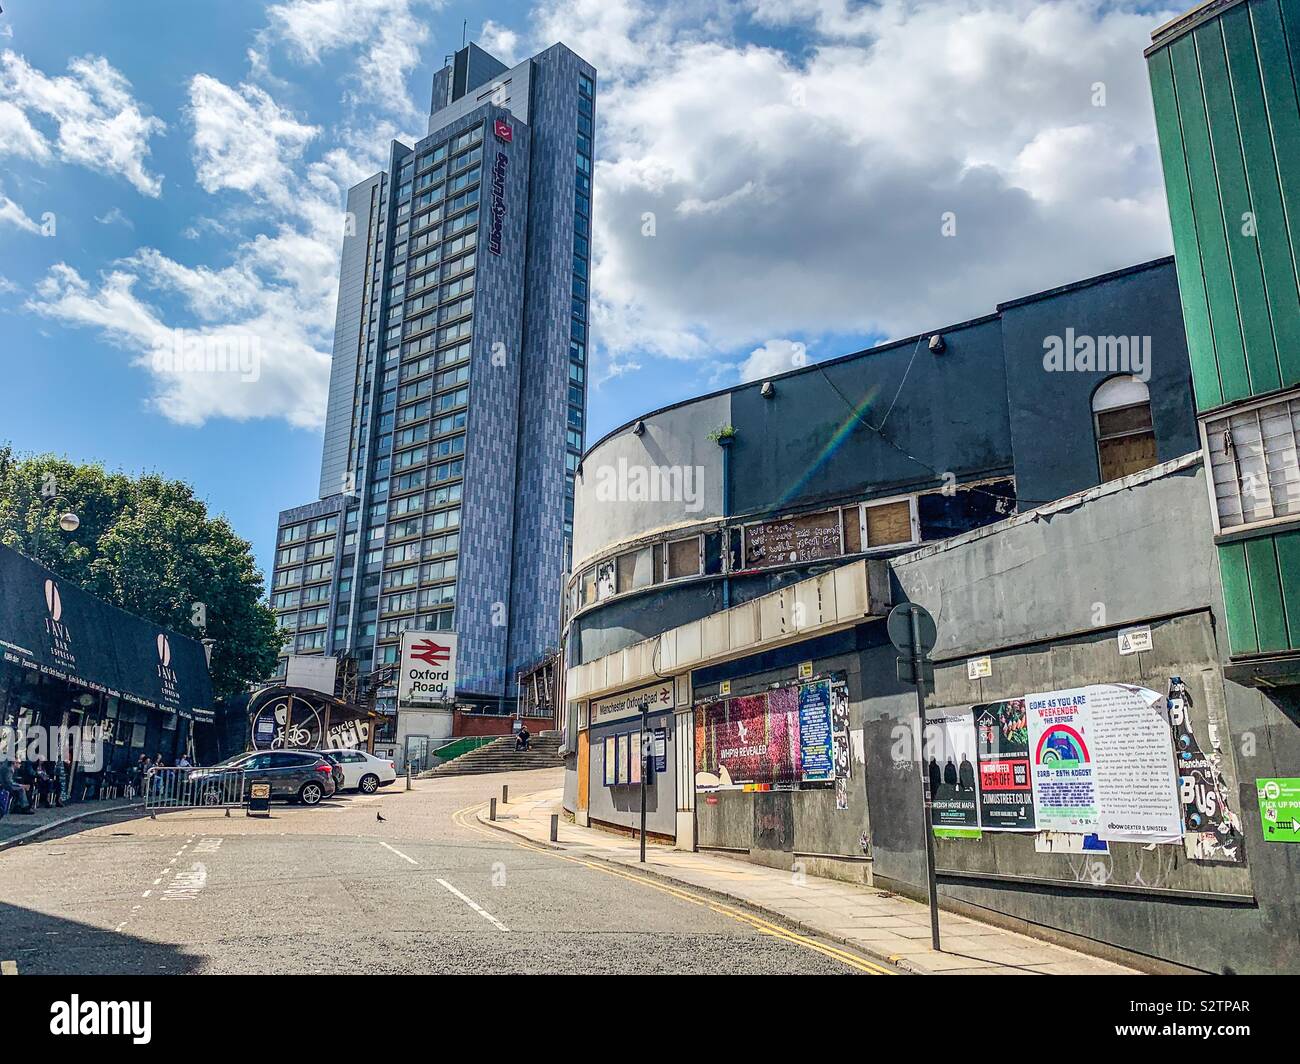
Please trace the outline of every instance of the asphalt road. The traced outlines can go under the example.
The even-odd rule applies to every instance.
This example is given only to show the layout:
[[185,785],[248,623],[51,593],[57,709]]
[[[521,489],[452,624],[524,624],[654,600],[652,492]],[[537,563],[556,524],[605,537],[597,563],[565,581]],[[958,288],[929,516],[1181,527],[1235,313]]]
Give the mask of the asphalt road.
[[0,961],[15,961],[19,974],[212,973],[852,973],[861,969],[820,951],[826,943],[710,908],[707,897],[559,857],[479,824],[464,813],[508,785],[516,796],[558,785],[559,769],[421,781],[407,794],[399,783],[375,796],[331,800],[315,808],[275,805],[269,820],[201,811],[163,814],[156,820],[105,815],[0,854]]

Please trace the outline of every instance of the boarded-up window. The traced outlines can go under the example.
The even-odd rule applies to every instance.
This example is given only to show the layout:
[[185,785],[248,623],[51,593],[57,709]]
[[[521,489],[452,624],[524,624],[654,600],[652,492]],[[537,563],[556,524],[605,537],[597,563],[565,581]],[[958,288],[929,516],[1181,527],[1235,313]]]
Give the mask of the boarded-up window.
[[588,605],[596,601],[596,572],[594,568],[590,568],[583,572],[581,579],[581,588],[580,605]]
[[699,575],[701,570],[700,557],[700,543],[699,536],[668,543],[668,579]]
[[1147,384],[1134,377],[1117,376],[1107,380],[1095,391],[1093,399],[1100,477],[1103,482],[1119,478],[1157,465],[1157,451]]
[[652,566],[653,556],[652,548],[647,547],[642,549],[621,555],[616,559],[617,571],[617,591],[621,593],[649,586],[654,582]]
[[898,501],[867,507],[865,513],[866,517],[867,547],[871,549],[894,544],[907,544],[913,541],[910,500],[900,500]]
[[857,553],[863,550],[861,539],[861,528],[859,508],[855,506],[844,510],[842,514],[844,541],[844,554],[850,554]]
[[839,510],[832,511],[747,526],[745,530],[745,567],[753,568],[794,563],[806,563],[839,556],[842,552]]

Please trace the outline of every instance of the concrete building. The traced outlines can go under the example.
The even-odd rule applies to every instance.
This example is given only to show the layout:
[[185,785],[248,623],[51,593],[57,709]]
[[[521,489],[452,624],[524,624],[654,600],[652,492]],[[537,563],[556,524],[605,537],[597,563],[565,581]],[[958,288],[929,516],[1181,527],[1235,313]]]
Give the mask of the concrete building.
[[[588,283],[596,71],[559,43],[511,68],[471,44],[435,75],[428,135],[412,146],[392,142],[389,168],[350,189],[318,500],[280,514],[272,602],[292,638],[285,651],[354,657],[361,676],[396,660],[401,631],[455,632],[458,637],[458,703],[489,710],[512,698],[515,675],[540,661],[558,642],[562,574],[568,565],[573,485],[585,428]],[[452,714],[427,714],[421,729],[432,738],[450,733]],[[396,706],[389,691],[378,705],[390,715]]]
[[[1267,836],[1253,781],[1295,775],[1297,702],[1292,694],[1238,684],[1222,633],[1229,624],[1216,565],[1174,262],[1165,259],[1001,305],[993,315],[646,414],[597,442],[584,456],[577,487],[574,578],[569,591],[565,801],[578,820],[632,829],[640,818],[638,744],[647,729],[659,764],[647,792],[649,830],[683,848],[711,849],[921,896],[925,885],[919,746],[927,750],[946,721],[963,722],[974,743],[983,711],[1043,704],[1042,694],[1118,693],[1150,700],[1137,708],[1158,770],[1153,788],[1173,826],[1127,834],[1108,819],[1089,831],[1048,821],[1039,762],[1025,755],[1021,798],[999,791],[974,749],[967,818],[954,817],[941,768],[930,767],[942,905],[1152,969],[1295,971],[1296,861]],[[912,687],[900,681],[883,620],[894,603],[918,601],[939,621],[923,737]],[[1020,800],[1024,824],[985,820],[984,800]],[[1124,715],[1099,709],[1083,736],[1096,746]]]

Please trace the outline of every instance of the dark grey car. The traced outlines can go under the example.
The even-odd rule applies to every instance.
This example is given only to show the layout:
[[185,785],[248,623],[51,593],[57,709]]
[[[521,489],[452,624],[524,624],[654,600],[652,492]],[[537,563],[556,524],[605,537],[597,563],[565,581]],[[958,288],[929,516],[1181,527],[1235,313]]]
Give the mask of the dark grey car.
[[254,751],[233,758],[207,769],[196,769],[190,776],[191,784],[202,791],[204,779],[210,779],[214,788],[218,786],[219,772],[240,770],[244,772],[243,797],[247,796],[253,783],[270,783],[272,798],[314,805],[335,793],[337,787],[336,774],[341,775],[340,770],[318,754],[298,751]]

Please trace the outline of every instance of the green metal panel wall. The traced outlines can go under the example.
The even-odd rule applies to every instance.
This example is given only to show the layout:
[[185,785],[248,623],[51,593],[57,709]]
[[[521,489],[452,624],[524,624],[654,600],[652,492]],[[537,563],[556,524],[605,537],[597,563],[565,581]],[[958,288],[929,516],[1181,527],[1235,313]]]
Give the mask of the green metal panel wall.
[[[1247,0],[1191,15],[1185,25],[1172,27],[1147,53],[1197,408],[1200,413],[1300,384],[1300,95],[1300,0]],[[1234,656],[1274,654],[1300,650],[1300,530],[1247,537],[1218,547],[1230,651]]]
[[1149,52],[1148,59],[1198,409],[1202,411],[1300,383],[1300,282],[1296,266],[1300,243],[1300,106],[1295,78],[1300,68],[1300,0],[1249,0],[1231,7]]

